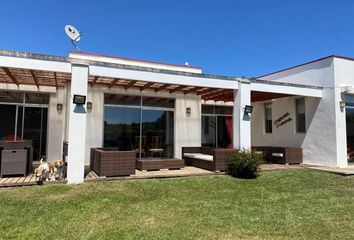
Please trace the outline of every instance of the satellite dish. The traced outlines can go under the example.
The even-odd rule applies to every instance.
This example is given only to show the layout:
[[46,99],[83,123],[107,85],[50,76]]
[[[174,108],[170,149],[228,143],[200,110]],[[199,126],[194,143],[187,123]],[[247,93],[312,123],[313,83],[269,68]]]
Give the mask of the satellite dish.
[[81,34],[74,26],[70,25],[66,25],[65,27],[65,31],[68,36],[70,39],[75,48],[80,52],[81,51],[77,46],[75,42],[78,42],[81,38]]
[[189,66],[189,62],[185,62],[185,66]]

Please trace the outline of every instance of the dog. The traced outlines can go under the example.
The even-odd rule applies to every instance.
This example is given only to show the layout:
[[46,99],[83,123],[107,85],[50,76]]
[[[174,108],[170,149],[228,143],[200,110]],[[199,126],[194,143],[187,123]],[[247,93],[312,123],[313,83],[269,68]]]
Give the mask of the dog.
[[42,161],[44,160],[43,157],[40,161],[40,165],[34,170],[34,173],[36,177],[36,182],[40,185],[44,183],[42,182],[49,180],[51,174],[54,170],[52,164],[50,164]]
[[52,173],[54,174],[54,178],[58,180],[62,180],[63,179],[63,175],[64,161],[62,160],[57,160],[53,163],[52,164],[53,171]]

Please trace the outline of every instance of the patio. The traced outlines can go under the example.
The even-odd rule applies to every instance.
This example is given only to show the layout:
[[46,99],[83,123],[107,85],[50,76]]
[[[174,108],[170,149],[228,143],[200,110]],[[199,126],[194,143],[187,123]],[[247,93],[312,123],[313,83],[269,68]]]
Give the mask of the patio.
[[[85,176],[85,182],[104,181],[119,180],[140,179],[163,178],[169,178],[188,177],[195,176],[218,175],[224,175],[226,172],[218,172],[218,173],[211,171],[192,166],[186,166],[183,168],[174,170],[162,169],[158,171],[141,171],[137,169],[135,170],[135,174],[130,176],[110,177],[101,177],[97,175],[94,171],[89,171]],[[9,187],[24,186],[37,185],[36,179],[33,173],[25,177],[19,177],[17,176],[0,178],[0,187]],[[292,165],[270,164],[262,164],[261,167],[261,172],[269,172],[276,171],[293,170],[301,168],[314,168],[310,166],[306,165]],[[66,179],[59,181],[47,181],[43,184],[58,184],[67,183]]]

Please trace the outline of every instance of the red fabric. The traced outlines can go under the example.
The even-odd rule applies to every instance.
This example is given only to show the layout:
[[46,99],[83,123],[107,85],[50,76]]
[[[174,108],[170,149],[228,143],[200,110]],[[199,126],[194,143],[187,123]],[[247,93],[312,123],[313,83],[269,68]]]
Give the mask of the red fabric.
[[227,129],[227,133],[229,138],[230,144],[227,145],[227,148],[233,148],[232,141],[232,117],[228,116],[226,116],[224,117],[225,121],[225,124]]

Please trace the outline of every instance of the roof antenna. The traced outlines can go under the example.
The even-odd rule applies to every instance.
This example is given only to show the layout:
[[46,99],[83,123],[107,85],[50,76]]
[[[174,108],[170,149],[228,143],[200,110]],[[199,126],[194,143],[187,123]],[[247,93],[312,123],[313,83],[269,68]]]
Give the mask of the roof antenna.
[[81,39],[81,35],[82,35],[74,26],[70,25],[66,25],[65,27],[65,31],[69,38],[70,38],[71,42],[76,49],[80,52],[81,52],[81,51],[76,44],[76,42],[77,42]]

